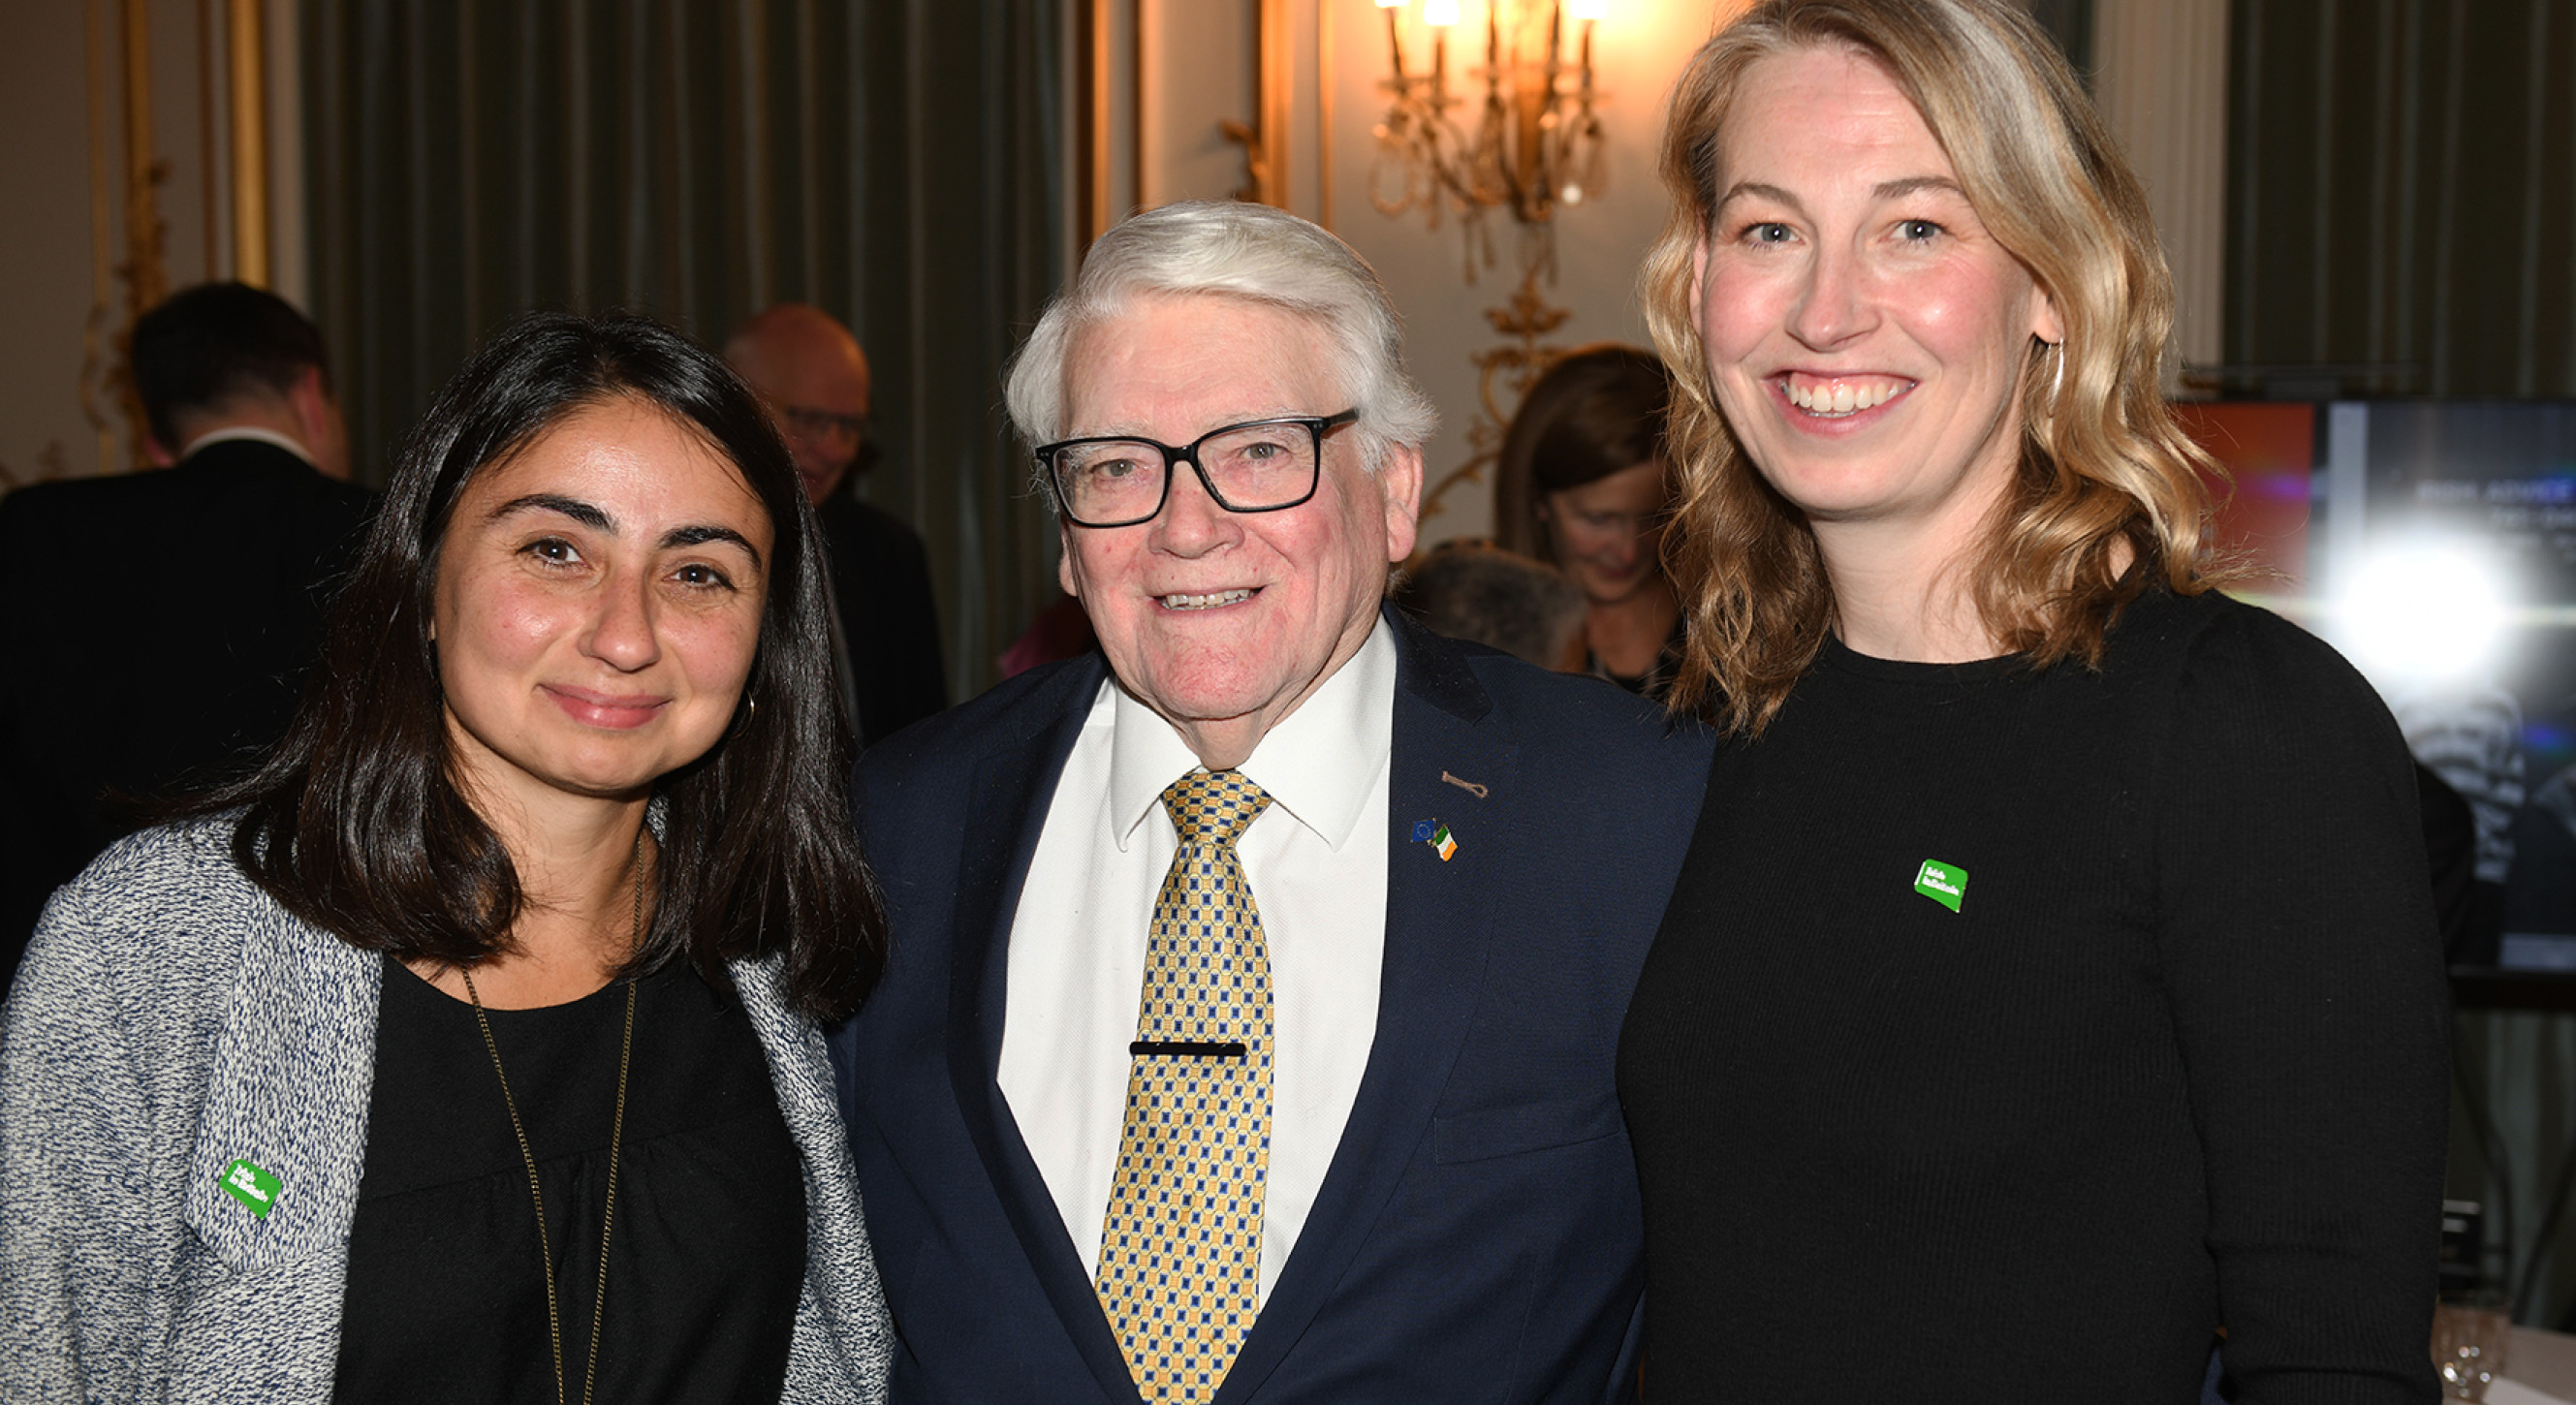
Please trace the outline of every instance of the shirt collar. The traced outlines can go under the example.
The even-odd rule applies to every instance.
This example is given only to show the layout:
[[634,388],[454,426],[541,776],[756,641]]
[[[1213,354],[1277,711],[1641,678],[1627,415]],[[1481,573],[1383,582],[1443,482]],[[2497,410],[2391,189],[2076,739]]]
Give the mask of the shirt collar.
[[[1238,769],[1305,827],[1338,851],[1354,829],[1390,752],[1396,653],[1390,628],[1381,617],[1361,647],[1302,704],[1268,732]],[[1126,852],[1138,827],[1156,807],[1163,789],[1200,764],[1175,728],[1112,679],[1114,726],[1111,745],[1110,816],[1118,849]]]
[[308,465],[318,468],[316,461],[303,445],[286,435],[263,427],[247,425],[234,425],[216,429],[191,440],[179,454],[178,459],[183,461],[212,445],[224,442],[243,440],[265,443],[292,453]]

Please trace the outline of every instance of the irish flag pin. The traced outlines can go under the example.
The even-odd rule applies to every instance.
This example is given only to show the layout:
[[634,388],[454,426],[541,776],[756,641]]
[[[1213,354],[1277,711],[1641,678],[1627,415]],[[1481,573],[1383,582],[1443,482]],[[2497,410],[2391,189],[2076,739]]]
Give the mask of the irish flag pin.
[[1435,822],[1434,829],[1427,841],[1444,862],[1449,861],[1454,855],[1457,849],[1457,844],[1449,827],[1442,823]]

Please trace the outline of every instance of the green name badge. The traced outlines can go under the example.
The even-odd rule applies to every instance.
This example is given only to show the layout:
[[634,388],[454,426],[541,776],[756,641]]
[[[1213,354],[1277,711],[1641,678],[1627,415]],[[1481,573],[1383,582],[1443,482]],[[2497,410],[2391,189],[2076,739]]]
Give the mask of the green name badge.
[[1968,877],[1964,869],[1935,860],[1926,859],[1922,864],[1914,884],[1914,891],[1943,905],[1955,913],[1960,910]]
[[282,1184],[280,1179],[246,1159],[237,1158],[226,1167],[218,1180],[221,1188],[252,1211],[257,1216],[264,1219],[272,1207],[274,1199]]

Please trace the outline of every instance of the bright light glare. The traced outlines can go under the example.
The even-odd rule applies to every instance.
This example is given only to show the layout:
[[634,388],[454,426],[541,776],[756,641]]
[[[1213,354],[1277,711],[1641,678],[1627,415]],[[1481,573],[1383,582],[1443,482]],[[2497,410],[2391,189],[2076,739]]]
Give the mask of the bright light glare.
[[1407,0],[1375,0],[1378,8],[1398,9],[1402,8]]
[[1426,25],[1434,27],[1447,27],[1456,25],[1459,21],[1459,0],[1424,0],[1423,21]]
[[2427,681],[2455,677],[2486,661],[2511,620],[2509,605],[2495,571],[2463,549],[2450,545],[2416,544],[2391,549],[2366,560],[2340,601],[2341,630],[2366,672],[2395,681]]
[[1607,18],[1608,0],[1568,0],[1565,10],[1568,17],[1580,21],[1595,21]]

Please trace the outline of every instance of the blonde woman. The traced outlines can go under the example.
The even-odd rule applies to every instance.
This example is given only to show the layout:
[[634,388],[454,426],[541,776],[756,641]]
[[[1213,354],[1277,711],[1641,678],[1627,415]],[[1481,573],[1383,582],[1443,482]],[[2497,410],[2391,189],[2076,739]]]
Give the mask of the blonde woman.
[[1691,634],[1677,705],[1708,709],[1727,730],[1688,863],[1629,1012],[1620,1065],[1647,1216],[1648,1387],[1655,1400],[2181,1402],[2196,1400],[2216,1337],[2240,1402],[2431,1400],[2426,1348],[2444,1145],[2445,994],[2407,756],[2388,714],[2343,660],[2292,625],[2211,591],[2198,453],[2157,393],[2173,298],[2142,192],[2048,40],[2004,0],[1766,0],[1701,51],[1676,94],[1663,165],[1678,206],[1646,273],[1651,322],[1677,381],[1678,576]]

